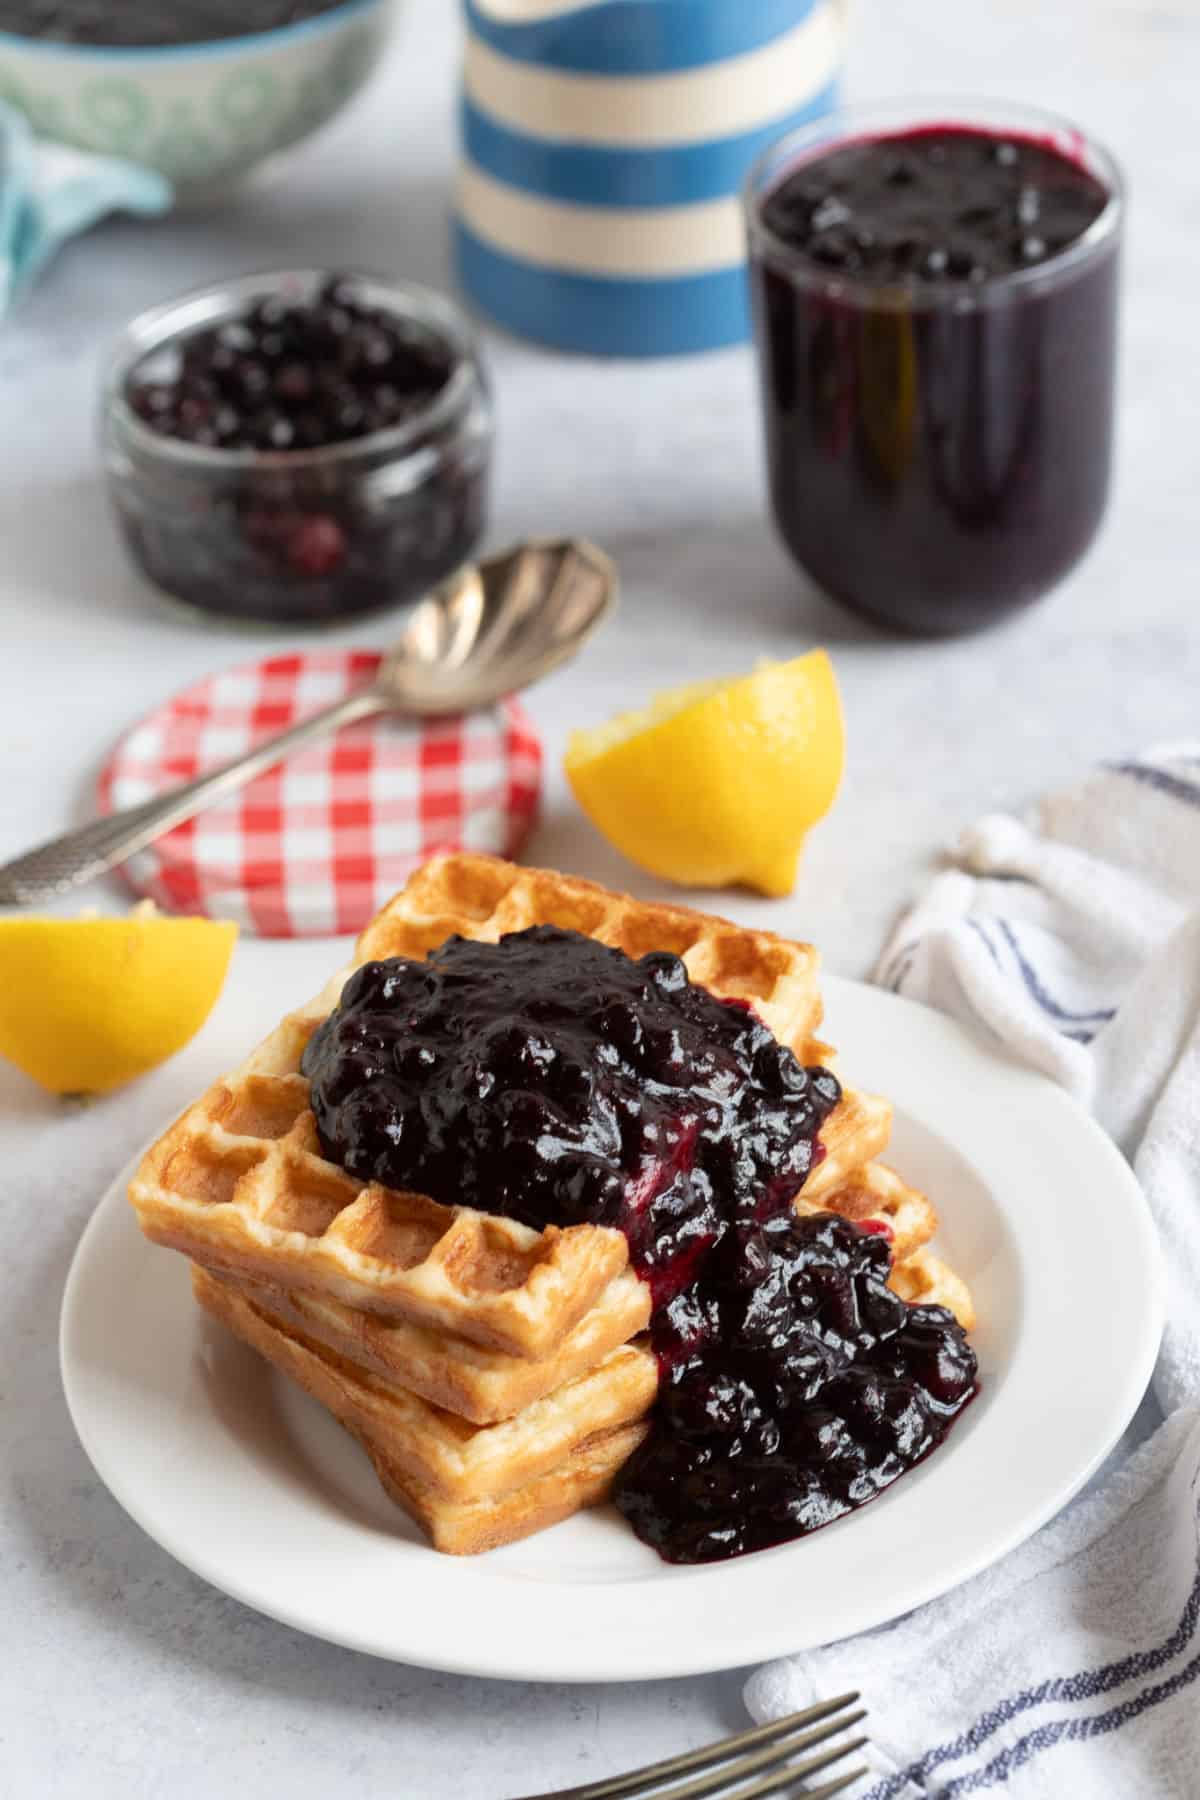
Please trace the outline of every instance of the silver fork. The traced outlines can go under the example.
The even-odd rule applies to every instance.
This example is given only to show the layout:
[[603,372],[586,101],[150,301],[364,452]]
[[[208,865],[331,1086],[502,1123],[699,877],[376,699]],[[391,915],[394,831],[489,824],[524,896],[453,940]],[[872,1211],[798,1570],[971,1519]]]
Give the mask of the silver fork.
[[[622,1775],[573,1788],[518,1798],[522,1800],[711,1800],[753,1800],[790,1791],[797,1800],[830,1800],[867,1775],[865,1766],[856,1767],[817,1787],[798,1786],[869,1742],[863,1735],[809,1755],[867,1717],[864,1708],[847,1712],[861,1697],[851,1692],[778,1721],[744,1731],[714,1744]],[[696,1777],[679,1785],[663,1785],[685,1775]],[[747,1786],[737,1785],[749,1777],[758,1777]]]

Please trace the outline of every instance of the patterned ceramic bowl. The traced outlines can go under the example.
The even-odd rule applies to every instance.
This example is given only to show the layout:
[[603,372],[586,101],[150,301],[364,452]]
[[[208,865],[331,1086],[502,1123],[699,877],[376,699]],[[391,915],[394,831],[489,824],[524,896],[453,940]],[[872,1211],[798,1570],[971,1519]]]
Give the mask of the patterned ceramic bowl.
[[43,135],[86,149],[127,158],[165,173],[184,202],[214,200],[265,159],[302,140],[326,122],[360,89],[378,59],[398,0],[347,0],[346,4],[297,25],[223,41],[162,48],[116,48],[33,39],[0,32],[0,97],[24,112]]

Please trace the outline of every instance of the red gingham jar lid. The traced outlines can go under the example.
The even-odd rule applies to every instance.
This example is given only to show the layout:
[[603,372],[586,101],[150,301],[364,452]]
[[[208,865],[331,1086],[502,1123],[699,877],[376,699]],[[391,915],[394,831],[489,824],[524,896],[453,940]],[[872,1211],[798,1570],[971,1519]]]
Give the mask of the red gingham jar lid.
[[[131,858],[122,871],[136,891],[170,911],[234,920],[246,931],[263,936],[316,936],[357,932],[420,864],[439,850],[460,848],[516,856],[535,818],[540,792],[542,753],[537,731],[515,698],[487,710],[464,717],[412,721],[388,714],[358,723],[298,754]],[[370,681],[382,661],[378,652],[320,650],[272,657],[207,678],[169,700],[124,736],[101,774],[98,799],[104,813],[137,805],[226,761]]]

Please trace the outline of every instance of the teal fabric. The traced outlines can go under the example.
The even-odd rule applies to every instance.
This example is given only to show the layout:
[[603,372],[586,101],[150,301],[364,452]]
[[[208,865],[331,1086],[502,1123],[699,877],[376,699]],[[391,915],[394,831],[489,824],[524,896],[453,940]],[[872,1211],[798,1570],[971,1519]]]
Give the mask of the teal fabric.
[[11,108],[0,103],[0,315],[7,311],[15,298],[34,281],[61,244],[115,210],[153,217],[168,211],[174,199],[170,184],[162,175],[116,158],[93,155],[34,137],[27,119]]

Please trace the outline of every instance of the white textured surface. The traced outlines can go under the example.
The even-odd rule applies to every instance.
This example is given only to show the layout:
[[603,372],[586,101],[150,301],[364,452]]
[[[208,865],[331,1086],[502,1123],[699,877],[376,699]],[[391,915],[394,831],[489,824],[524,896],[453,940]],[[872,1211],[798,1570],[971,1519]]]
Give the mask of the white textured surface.
[[[1200,20],[1189,0],[995,0],[986,8],[945,0],[857,0],[852,69],[858,95],[960,91],[1045,103],[1081,118],[1124,157],[1134,182],[1119,477],[1111,521],[1090,560],[1047,606],[984,638],[943,645],[893,645],[803,590],[767,531],[749,354],[638,367],[566,362],[505,340],[492,342],[502,432],[495,537],[547,529],[588,531],[622,559],[625,616],[578,667],[531,696],[554,769],[568,725],[637,698],[658,683],[725,671],[826,641],[836,657],[849,711],[851,763],[839,810],[813,843],[802,888],[790,904],[738,903],[738,911],[817,938],[839,972],[862,974],[890,920],[950,831],[994,805],[1013,806],[1096,757],[1194,729],[1198,664],[1193,524],[1200,473],[1193,316],[1200,266],[1193,201],[1200,170],[1193,116],[1200,66]],[[259,1619],[193,1580],[147,1542],[98,1486],[74,1440],[58,1388],[53,1334],[63,1275],[87,1209],[137,1143],[309,979],[300,948],[245,944],[223,1006],[196,1045],[161,1073],[88,1112],[63,1114],[11,1072],[0,1072],[0,1152],[7,1231],[0,1295],[0,1463],[5,1485],[0,1547],[0,1793],[85,1800],[287,1794],[290,1800],[485,1800],[582,1780],[732,1728],[742,1719],[735,1678],[606,1690],[516,1689],[428,1675],[330,1649]],[[1,854],[81,818],[98,762],[116,732],[167,691],[278,639],[193,627],[157,610],[130,577],[109,526],[92,451],[92,407],[102,346],[133,309],[210,275],[295,259],[370,265],[444,282],[454,57],[450,0],[414,0],[392,65],[358,106],[269,186],[222,214],[155,227],[119,225],[69,251],[23,316],[0,330],[5,432],[0,458]],[[556,777],[537,856],[619,882],[631,877],[579,821]],[[378,624],[346,635],[376,642]]]

